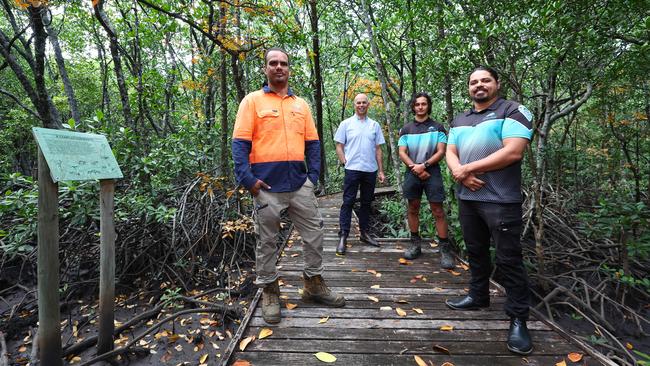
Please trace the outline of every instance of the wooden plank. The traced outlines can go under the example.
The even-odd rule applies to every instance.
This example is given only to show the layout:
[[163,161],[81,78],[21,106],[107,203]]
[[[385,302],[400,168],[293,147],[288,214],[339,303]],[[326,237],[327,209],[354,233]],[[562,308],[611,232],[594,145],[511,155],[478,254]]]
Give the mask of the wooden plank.
[[[502,330],[455,330],[451,332],[436,331],[431,329],[404,329],[400,328],[384,329],[354,329],[348,328],[344,331],[334,328],[315,327],[307,328],[288,328],[272,327],[273,331],[272,339],[289,339],[298,340],[302,339],[317,340],[325,339],[338,340],[392,340],[399,339],[407,341],[420,341],[424,342],[462,340],[488,340],[503,342],[507,341],[507,333]],[[553,331],[531,330],[531,336],[535,342],[564,342],[563,338]],[[261,329],[269,327],[251,327],[247,330],[246,335],[258,335]]]
[[115,241],[116,237],[114,221],[114,196],[115,184],[114,180],[100,180],[100,279],[99,302],[99,324],[97,348],[97,354],[102,354],[113,350],[114,346],[114,313],[115,291]]
[[[478,355],[485,356],[490,355],[495,356],[508,354],[506,343],[490,340],[460,340],[430,342],[397,340],[320,340],[314,343],[308,339],[302,342],[295,339],[267,339],[256,340],[248,345],[248,351],[300,353],[314,353],[324,350],[332,354],[349,352],[353,351],[358,354],[400,354],[439,355],[444,352],[434,350],[434,344],[448,350],[451,355]],[[575,351],[575,347],[565,342],[537,342],[534,349],[535,356],[566,354]]]
[[[488,330],[509,330],[509,321],[489,320],[490,321],[468,320],[450,320],[428,319],[412,319],[408,318],[396,319],[335,319],[328,320],[325,324],[319,324],[318,327],[322,327],[337,328],[343,330],[350,328],[359,328],[363,329],[370,328],[381,328],[388,329],[392,328],[413,329],[430,329],[438,331],[443,326],[452,326],[454,330]],[[284,316],[279,324],[273,326],[282,328],[291,327],[314,327],[316,325],[313,319],[295,318],[288,316]],[[549,330],[548,326],[541,322],[537,321],[527,321],[528,328],[532,330]],[[252,326],[269,326],[262,318],[254,317],[249,324]]]
[[39,358],[43,366],[57,366],[62,365],[62,359],[59,302],[59,227],[58,204],[58,185],[51,180],[50,171],[42,152],[39,147],[38,152],[38,184],[39,188],[38,201],[38,251],[37,255],[38,289],[38,307],[39,319],[38,340]]
[[[381,310],[377,307],[373,309],[351,309],[346,307],[342,308],[301,308],[300,305],[292,310],[282,309],[282,315],[286,317],[299,318],[315,318],[314,325],[319,326],[318,319],[326,317],[330,317],[330,319],[416,319],[428,319],[432,320],[437,319],[443,320],[444,319],[454,320],[465,319],[473,319],[478,316],[473,312],[465,311],[457,311],[449,309],[443,310],[426,310],[418,308],[424,314],[420,314],[407,304],[393,304],[390,310]],[[509,317],[502,311],[493,311],[489,312],[482,312],[479,320],[509,320]],[[397,307],[402,310],[408,315],[402,316],[397,314]],[[256,309],[254,316],[262,317],[261,309]]]
[[[564,356],[531,356],[521,357],[509,355],[492,356],[462,355],[422,355],[422,359],[426,362],[431,362],[435,365],[440,365],[447,361],[455,365],[462,366],[520,366],[524,365],[531,366],[545,366],[554,365],[563,360]],[[263,352],[247,352],[242,354],[236,354],[233,360],[247,360],[253,365],[276,366],[298,365],[303,366],[322,366],[323,362],[319,360],[311,353]],[[351,365],[358,366],[369,365],[393,366],[416,365],[413,355],[395,355],[361,354],[351,353],[339,353],[335,354],[337,365]],[[590,359],[585,359],[584,365],[594,365]]]

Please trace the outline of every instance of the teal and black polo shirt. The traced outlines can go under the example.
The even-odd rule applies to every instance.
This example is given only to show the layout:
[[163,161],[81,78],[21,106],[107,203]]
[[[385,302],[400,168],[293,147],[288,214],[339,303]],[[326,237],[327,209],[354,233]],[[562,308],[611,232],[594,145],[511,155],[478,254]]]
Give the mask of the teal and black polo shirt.
[[[438,143],[447,143],[446,129],[439,123],[429,118],[426,121],[420,122],[413,121],[405,125],[400,131],[398,146],[403,146],[407,147],[408,156],[414,163],[419,164],[423,163],[428,159],[436,152]],[[436,163],[428,168],[428,171],[440,170],[439,165]]]
[[[487,109],[477,112],[473,109],[457,115],[451,124],[448,145],[455,145],[459,155],[460,163],[465,164],[482,159],[497,151],[503,147],[503,139],[516,137],[530,139],[532,135],[532,114],[526,107],[515,102],[500,98]],[[474,193],[462,184],[457,184],[457,195],[459,199],[484,202],[507,203],[518,203],[522,201],[521,188],[521,162],[516,162],[502,169],[489,172],[476,176],[485,182],[485,185]]]

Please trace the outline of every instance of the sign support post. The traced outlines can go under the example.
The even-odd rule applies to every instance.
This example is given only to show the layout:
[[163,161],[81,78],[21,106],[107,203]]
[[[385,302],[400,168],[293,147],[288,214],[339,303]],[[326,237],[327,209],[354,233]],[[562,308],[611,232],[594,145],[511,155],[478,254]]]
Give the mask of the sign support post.
[[100,281],[99,304],[99,328],[97,350],[98,355],[111,351],[114,347],[114,309],[115,287],[115,241],[116,237],[114,221],[114,196],[115,182],[112,179],[100,180]]
[[38,147],[38,185],[39,189],[38,202],[38,251],[37,255],[38,289],[38,308],[39,318],[38,345],[40,352],[40,358],[42,366],[62,366],[59,294],[59,236],[58,197],[58,184],[53,181],[50,175],[50,170],[40,147]]

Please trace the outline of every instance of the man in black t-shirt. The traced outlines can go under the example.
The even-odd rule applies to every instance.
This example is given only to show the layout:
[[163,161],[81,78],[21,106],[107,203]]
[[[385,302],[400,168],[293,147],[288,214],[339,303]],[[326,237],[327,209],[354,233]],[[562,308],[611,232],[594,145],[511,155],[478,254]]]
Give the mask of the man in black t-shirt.
[[446,154],[446,161],[454,179],[458,184],[459,218],[467,250],[471,274],[469,295],[459,300],[447,300],[446,304],[454,310],[472,310],[489,306],[489,281],[492,270],[490,247],[490,238],[495,242],[495,260],[507,298],[504,309],[511,319],[507,342],[508,349],[515,353],[525,355],[532,352],[532,341],[525,323],[529,315],[530,297],[528,277],[524,266],[520,238],[522,226],[521,159],[532,135],[532,113],[522,105],[499,97],[500,84],[496,71],[488,67],[479,67],[472,72],[468,81],[469,94],[473,102],[473,108],[456,116],[451,125]]
[[441,256],[441,267],[445,269],[454,269],[454,262],[448,238],[448,226],[442,203],[445,199],[445,193],[440,168],[438,163],[444,157],[447,138],[444,127],[430,118],[431,108],[431,97],[426,93],[417,93],[411,101],[411,109],[415,115],[414,121],[407,124],[400,130],[400,136],[398,144],[400,158],[407,168],[405,174],[403,186],[403,193],[408,202],[407,220],[411,236],[411,245],[405,251],[403,256],[407,259],[415,259],[421,255],[421,240],[419,234],[419,215],[422,195],[424,191],[435,219],[436,228]]

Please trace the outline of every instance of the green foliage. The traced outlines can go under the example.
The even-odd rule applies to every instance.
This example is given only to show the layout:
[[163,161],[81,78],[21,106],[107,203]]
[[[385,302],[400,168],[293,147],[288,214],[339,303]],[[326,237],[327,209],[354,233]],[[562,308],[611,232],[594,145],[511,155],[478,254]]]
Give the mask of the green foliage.
[[598,204],[592,212],[582,212],[578,216],[583,224],[582,231],[590,238],[606,237],[618,242],[621,238],[622,231],[626,233],[629,256],[644,259],[650,258],[650,210],[646,204],[642,202],[636,202],[614,201],[608,198],[601,198]]
[[178,299],[179,301],[180,296],[182,296],[180,292],[183,288],[177,287],[173,289],[169,288],[166,288],[164,293],[161,297],[160,301],[163,303],[165,307],[169,306],[173,307],[177,307],[178,308],[183,306],[177,303]]
[[7,231],[3,230],[0,233],[0,250],[6,253],[11,257],[20,254],[30,253],[34,248],[37,226],[37,219],[38,215],[37,206],[37,186],[31,177],[27,177],[23,176],[19,173],[15,173],[6,177],[2,195],[0,199],[0,222],[11,230]]
[[623,269],[619,269],[611,268],[604,264],[601,266],[601,270],[609,275],[614,280],[628,286],[638,288],[645,291],[646,293],[650,293],[650,278],[645,277],[643,278],[635,278],[634,276],[626,274]]
[[631,351],[642,359],[638,360],[637,361],[637,365],[642,366],[649,366],[650,364],[650,355],[647,354],[643,352],[636,350]]
[[406,218],[406,207],[401,199],[397,196],[393,196],[393,199],[385,199],[381,201],[379,211],[384,217],[388,218],[389,222],[384,224],[384,229],[389,232],[391,237],[409,237],[409,231],[403,226]]

